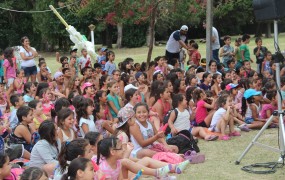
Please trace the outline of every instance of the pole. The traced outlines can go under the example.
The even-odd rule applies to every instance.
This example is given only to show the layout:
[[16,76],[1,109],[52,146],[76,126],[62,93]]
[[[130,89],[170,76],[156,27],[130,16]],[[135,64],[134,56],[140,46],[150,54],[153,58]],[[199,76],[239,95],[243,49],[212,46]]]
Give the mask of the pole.
[[213,18],[212,14],[213,4],[213,0],[207,0],[206,18],[206,70],[209,71],[209,65],[208,67],[209,62],[212,58],[212,27]]
[[94,37],[94,33],[95,25],[92,24],[88,26],[90,30],[91,36],[91,41],[94,46],[95,44]]
[[[276,68],[276,80],[278,92],[277,91],[278,101],[278,113],[283,115],[282,106],[282,99],[280,90],[281,86],[280,77],[280,62],[278,61],[279,62],[275,62]],[[285,134],[284,123],[283,118],[280,118],[279,121],[279,138],[281,154],[281,157],[284,161],[285,149]],[[276,20],[274,20],[274,45],[276,49],[276,52],[278,52],[279,50],[278,44],[279,46],[278,39],[278,21]]]
[[54,13],[60,20],[65,26],[68,30],[69,25],[67,23],[57,11],[52,5],[49,5],[50,8]]

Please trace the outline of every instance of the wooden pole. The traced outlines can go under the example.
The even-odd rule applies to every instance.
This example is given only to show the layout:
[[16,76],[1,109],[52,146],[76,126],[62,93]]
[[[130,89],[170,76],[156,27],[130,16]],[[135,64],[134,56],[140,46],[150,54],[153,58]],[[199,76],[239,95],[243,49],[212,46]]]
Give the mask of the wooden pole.
[[213,57],[212,50],[212,30],[213,18],[212,14],[213,6],[213,0],[207,0],[206,18],[206,70],[209,71],[209,65],[208,67],[209,62],[212,58]]

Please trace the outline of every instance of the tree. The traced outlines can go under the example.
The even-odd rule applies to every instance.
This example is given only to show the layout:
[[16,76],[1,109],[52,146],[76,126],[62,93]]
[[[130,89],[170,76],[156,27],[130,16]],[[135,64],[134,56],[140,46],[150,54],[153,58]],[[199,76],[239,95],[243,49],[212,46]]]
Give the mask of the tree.
[[[21,37],[26,36],[30,38],[31,42],[35,47],[36,45],[35,41],[36,42],[38,35],[37,33],[33,31],[33,23],[31,14],[14,12],[3,10],[1,10],[0,13],[1,18],[0,21],[0,36],[1,40],[0,43],[0,47],[3,49],[9,46],[15,46],[20,45],[20,41]],[[10,9],[23,10],[30,10],[34,7],[30,1],[15,1],[9,0],[11,1],[4,1],[0,2],[0,6],[6,8]]]

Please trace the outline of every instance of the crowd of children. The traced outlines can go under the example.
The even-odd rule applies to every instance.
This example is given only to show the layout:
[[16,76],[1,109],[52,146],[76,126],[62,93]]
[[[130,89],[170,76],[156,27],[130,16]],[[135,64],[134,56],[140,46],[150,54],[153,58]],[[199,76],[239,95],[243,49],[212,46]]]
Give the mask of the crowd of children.
[[[8,163],[18,158],[24,158],[28,167],[20,176],[21,179],[45,179],[49,178],[58,179],[131,179],[136,177],[138,172],[142,174],[159,178],[169,177],[168,173],[181,173],[190,162],[195,163],[194,157],[187,159],[188,154],[195,156],[194,149],[185,149],[179,142],[172,144],[168,140],[181,134],[192,143],[197,143],[191,141],[192,136],[208,141],[221,140],[229,140],[233,137],[241,135],[240,130],[248,132],[252,129],[261,128],[277,107],[276,88],[274,76],[275,66],[272,60],[272,54],[262,44],[261,38],[256,38],[256,47],[253,51],[256,57],[257,71],[251,68],[252,61],[248,46],[250,35],[244,35],[235,41],[235,47],[231,46],[231,36],[224,36],[225,45],[220,49],[221,65],[214,60],[209,61],[209,71],[205,71],[205,64],[201,59],[197,43],[190,41],[188,53],[189,57],[186,69],[182,68],[179,60],[173,60],[174,65],[167,65],[167,59],[163,56],[156,57],[147,68],[146,62],[136,64],[132,58],[127,58],[118,64],[115,59],[115,53],[105,48],[98,49],[98,56],[96,60],[92,60],[85,49],[81,50],[81,57],[77,57],[77,50],[73,49],[70,53],[70,58],[56,54],[56,61],[61,64],[60,68],[52,75],[44,58],[39,58],[39,63],[35,74],[33,66],[27,68],[27,61],[34,61],[37,56],[36,50],[30,47],[27,37],[23,38],[21,55],[25,66],[18,65],[12,48],[6,48],[1,54],[0,111],[1,121],[0,130],[2,134],[0,138],[0,179],[4,179],[14,173]],[[285,79],[281,78],[281,94],[285,97]],[[269,127],[278,127],[278,119],[274,119]],[[181,132],[189,132],[188,138]],[[180,153],[186,154],[181,158]]]

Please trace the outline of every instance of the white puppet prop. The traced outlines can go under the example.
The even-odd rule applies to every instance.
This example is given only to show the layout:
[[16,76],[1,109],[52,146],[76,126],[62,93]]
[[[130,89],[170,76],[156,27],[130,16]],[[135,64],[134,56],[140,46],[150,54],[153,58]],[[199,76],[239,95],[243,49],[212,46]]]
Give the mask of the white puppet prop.
[[95,51],[95,45],[91,43],[92,42],[86,40],[86,38],[81,35],[73,26],[67,24],[67,23],[57,11],[51,4],[49,7],[64,25],[65,25],[66,29],[70,35],[70,40],[76,45],[72,48],[75,49],[77,49],[80,55],[82,49],[86,49],[88,54],[89,54],[92,60],[95,61],[97,56],[98,56]]

